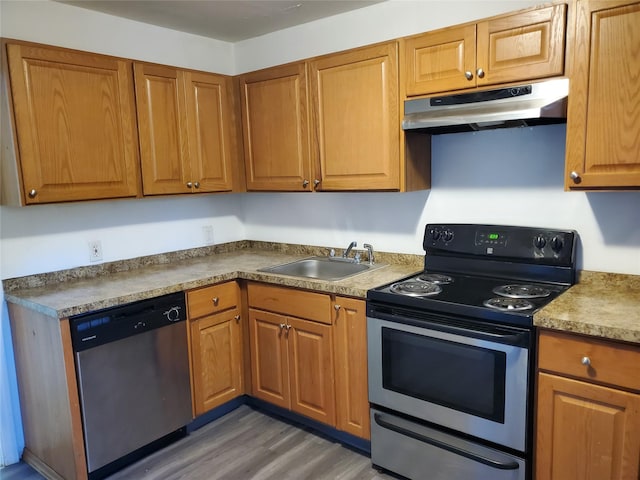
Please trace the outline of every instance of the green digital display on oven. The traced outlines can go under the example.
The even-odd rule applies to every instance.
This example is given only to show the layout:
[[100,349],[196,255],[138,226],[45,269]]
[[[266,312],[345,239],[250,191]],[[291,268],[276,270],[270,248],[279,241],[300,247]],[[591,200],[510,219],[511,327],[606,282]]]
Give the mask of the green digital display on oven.
[[499,234],[495,233],[490,233],[488,236],[489,239],[492,240],[497,240],[499,238]]

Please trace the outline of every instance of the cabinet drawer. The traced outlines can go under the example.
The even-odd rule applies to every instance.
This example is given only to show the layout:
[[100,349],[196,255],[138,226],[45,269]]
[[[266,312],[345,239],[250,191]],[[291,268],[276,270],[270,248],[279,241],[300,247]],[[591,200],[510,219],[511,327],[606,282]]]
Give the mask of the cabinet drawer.
[[239,295],[237,281],[228,282],[201,288],[187,292],[187,301],[189,317],[191,319],[197,318],[226,310],[237,306]]
[[[640,391],[640,348],[593,338],[577,336],[563,333],[543,331],[540,335],[539,342],[539,369],[568,375],[590,381],[618,386],[629,389]],[[582,363],[586,357],[589,362],[587,366]]]
[[255,308],[270,311],[316,321],[327,324],[332,324],[331,305],[330,296],[326,294],[316,293],[289,288],[277,287],[253,283],[248,285],[248,296],[249,306]]

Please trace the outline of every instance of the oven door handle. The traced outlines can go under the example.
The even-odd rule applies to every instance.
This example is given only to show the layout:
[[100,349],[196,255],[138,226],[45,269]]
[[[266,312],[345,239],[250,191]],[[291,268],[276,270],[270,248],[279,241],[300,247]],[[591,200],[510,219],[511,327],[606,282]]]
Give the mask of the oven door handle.
[[518,470],[519,464],[514,461],[504,461],[481,455],[477,453],[466,450],[458,446],[452,445],[433,438],[428,437],[420,433],[415,432],[404,427],[396,424],[391,420],[385,419],[381,413],[375,413],[374,418],[375,422],[382,427],[400,434],[431,445],[450,452],[470,459],[493,468],[504,470]]
[[441,323],[430,319],[426,317],[413,317],[405,313],[387,312],[373,310],[367,313],[374,320],[378,319],[399,324],[405,324],[452,334],[486,340],[513,346],[527,347],[530,339],[530,332],[526,331],[516,331],[508,330],[500,326],[486,326],[481,329],[468,328],[464,325],[456,325],[449,323]]

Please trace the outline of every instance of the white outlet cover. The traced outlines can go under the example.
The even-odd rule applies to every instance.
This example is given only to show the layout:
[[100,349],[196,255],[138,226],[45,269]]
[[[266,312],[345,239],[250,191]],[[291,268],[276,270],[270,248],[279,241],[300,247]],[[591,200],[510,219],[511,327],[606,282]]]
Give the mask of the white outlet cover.
[[102,246],[100,240],[89,241],[89,256],[90,262],[95,262],[103,260]]

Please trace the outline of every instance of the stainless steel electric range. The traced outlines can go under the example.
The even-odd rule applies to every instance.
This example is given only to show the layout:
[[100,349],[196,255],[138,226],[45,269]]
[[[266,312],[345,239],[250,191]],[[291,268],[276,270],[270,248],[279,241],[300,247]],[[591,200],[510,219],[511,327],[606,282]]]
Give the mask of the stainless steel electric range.
[[533,383],[535,340],[533,313],[575,283],[575,263],[577,236],[574,231],[510,226],[460,224],[431,224],[426,226],[423,245],[426,253],[423,273],[368,291],[367,298],[369,397],[371,408],[371,451],[373,464],[412,479],[449,480],[527,480],[531,478]]

